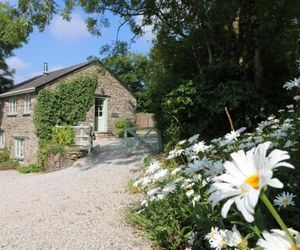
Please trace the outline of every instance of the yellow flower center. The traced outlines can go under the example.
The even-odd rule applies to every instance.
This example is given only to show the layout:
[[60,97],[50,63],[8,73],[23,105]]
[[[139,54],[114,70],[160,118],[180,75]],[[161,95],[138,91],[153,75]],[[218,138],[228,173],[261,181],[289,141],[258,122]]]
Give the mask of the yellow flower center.
[[210,233],[210,237],[213,239],[215,239],[216,232],[214,231],[213,231]]
[[284,205],[288,205],[289,203],[288,199],[284,199],[283,202]]
[[293,246],[288,249],[289,250],[300,250],[300,247],[294,246]]
[[251,186],[255,189],[259,189],[259,182],[260,178],[258,174],[254,174],[256,175],[253,175],[249,177],[245,180],[245,183]]

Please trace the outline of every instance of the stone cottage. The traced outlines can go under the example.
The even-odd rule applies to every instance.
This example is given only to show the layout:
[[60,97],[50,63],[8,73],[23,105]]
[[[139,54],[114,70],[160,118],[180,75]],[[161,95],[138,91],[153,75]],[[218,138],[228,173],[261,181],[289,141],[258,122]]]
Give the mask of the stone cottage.
[[98,79],[98,84],[94,94],[95,98],[95,102],[87,114],[84,123],[93,126],[95,133],[104,134],[115,134],[115,123],[118,118],[127,118],[134,122],[135,120],[135,111],[137,102],[136,98],[121,81],[98,61],[92,61],[47,73],[47,67],[43,74],[32,78],[14,86],[0,95],[1,108],[0,119],[0,149],[9,148],[11,158],[19,160],[26,164],[36,163],[38,158],[39,151],[38,140],[33,120],[34,107],[37,93],[44,88],[55,88],[60,80],[70,80],[82,75],[96,75]]

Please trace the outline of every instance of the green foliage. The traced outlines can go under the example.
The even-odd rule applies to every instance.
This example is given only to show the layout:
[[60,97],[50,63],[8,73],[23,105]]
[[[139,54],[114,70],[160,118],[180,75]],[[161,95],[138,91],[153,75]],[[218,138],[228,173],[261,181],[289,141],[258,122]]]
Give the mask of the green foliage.
[[0,163],[0,170],[16,169],[19,165],[19,162],[15,160],[11,159],[9,159],[9,160],[1,162]]
[[0,170],[15,169],[18,167],[19,163],[18,161],[11,159],[10,158],[10,151],[6,148],[4,148],[3,151],[0,152]]
[[[191,228],[198,232],[204,236],[209,228],[222,219],[220,218],[222,217],[212,210],[211,205],[207,200],[200,202],[194,207],[192,208],[189,200],[183,191],[176,194],[170,194],[167,198],[149,203],[146,209],[140,211],[132,209],[127,218],[133,225],[146,232],[149,239],[157,246],[159,246],[165,249],[184,249],[187,244],[187,241],[190,235]],[[194,249],[209,249],[207,242],[206,242],[202,236],[194,245]],[[207,195],[205,189],[201,193],[203,201]]]
[[31,165],[24,166],[20,165],[17,167],[17,171],[21,172],[19,173],[25,173],[23,174],[30,173],[35,173],[44,171],[44,169],[41,165],[35,164],[29,164]]
[[65,151],[63,145],[57,144],[49,143],[49,141],[45,140],[40,140],[39,144],[40,148],[39,153],[39,165],[41,166],[45,166],[45,163],[49,155],[54,154],[61,154],[63,155]]
[[97,77],[82,76],[70,81],[64,81],[60,82],[55,90],[43,89],[38,93],[35,107],[34,120],[35,125],[39,139],[44,140],[51,140],[52,134],[52,130],[55,125],[77,125],[79,122],[84,120],[87,113],[94,102],[94,93],[97,83]]
[[138,99],[137,112],[146,112],[149,108],[150,102],[147,82],[149,63],[149,58],[144,55],[135,53],[131,53],[126,50],[122,49],[122,52],[116,52],[121,49],[119,43],[113,49],[113,50],[103,61],[106,67],[110,70],[124,82],[131,91],[136,95]]
[[[250,159],[255,147],[263,142],[272,142],[272,147],[268,151],[267,155],[261,155],[260,161],[272,159],[270,155],[277,151],[286,154],[285,160],[296,168],[279,168],[273,171],[273,178],[278,178],[284,185],[283,189],[278,189],[266,185],[260,191],[260,197],[265,193],[271,202],[283,191],[295,194],[300,192],[299,178],[300,150],[299,142],[300,138],[300,110],[299,105],[291,106],[280,112],[280,116],[271,115],[250,133],[240,134],[237,138],[228,139],[228,135],[212,139],[203,149],[196,153],[196,148],[204,142],[199,142],[198,135],[177,143],[169,153],[167,158],[160,157],[160,162],[154,160],[150,165],[142,170],[140,176],[131,184],[135,189],[145,194],[144,199],[141,203],[131,210],[128,216],[129,221],[147,234],[154,244],[165,249],[184,249],[190,247],[194,249],[212,249],[207,240],[203,238],[211,231],[211,227],[230,230],[234,223],[243,237],[238,247],[223,246],[222,249],[262,249],[258,247],[253,248],[261,237],[261,232],[280,227],[261,200],[256,204],[254,213],[255,221],[249,224],[241,214],[241,208],[235,205],[231,207],[226,218],[221,217],[221,208],[225,206],[227,198],[218,203],[212,208],[211,200],[208,199],[212,184],[218,183],[221,190],[225,185],[221,185],[226,182],[231,182],[228,177],[230,169],[224,169],[224,162],[238,156],[231,153],[245,150]],[[300,212],[299,204],[300,200],[296,198],[293,205],[291,204],[286,207],[279,207],[278,212],[288,227],[299,229],[299,220],[294,220]],[[291,90],[294,95],[299,95],[300,91]],[[185,97],[184,101],[189,102],[185,95],[179,95]],[[216,165],[222,168],[217,170]],[[220,197],[225,194],[221,191]],[[172,96],[173,101],[177,96]],[[300,80],[295,81],[297,85]],[[253,164],[258,167],[258,163]]]
[[68,126],[64,126],[62,127],[54,127],[52,130],[52,143],[57,144],[63,145],[65,146],[74,144],[74,133],[72,128]]
[[0,153],[0,162],[5,162],[9,160],[10,158],[10,152],[7,148],[6,146]]
[[258,100],[256,89],[252,89],[251,83],[245,80],[246,73],[240,66],[233,64],[220,64],[214,65],[210,65],[203,69],[201,75],[194,79],[184,82],[163,96],[156,107],[156,119],[158,128],[161,130],[165,144],[169,143],[173,144],[181,138],[187,137],[194,133],[200,133],[203,137],[210,138],[223,134],[230,129],[224,110],[226,106],[232,115],[235,127],[247,126],[251,127],[253,121],[265,117],[257,109],[258,104],[262,106],[265,104],[264,100]]
[[117,128],[117,133],[119,137],[124,137],[124,133],[126,128],[129,128],[133,127],[134,124],[128,119],[126,118],[120,118],[116,121],[115,126],[116,130]]
[[0,92],[1,92],[11,86],[12,82],[12,78],[14,70],[10,69],[6,62],[7,58],[13,55],[13,50],[22,46],[27,40],[29,34],[32,30],[30,23],[25,18],[21,17],[17,11],[16,11],[6,3],[0,2]]

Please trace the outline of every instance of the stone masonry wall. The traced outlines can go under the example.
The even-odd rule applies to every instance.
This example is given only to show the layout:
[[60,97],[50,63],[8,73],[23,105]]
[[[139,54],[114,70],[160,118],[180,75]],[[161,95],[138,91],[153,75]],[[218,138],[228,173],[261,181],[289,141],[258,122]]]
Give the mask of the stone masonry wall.
[[[120,118],[126,118],[130,119],[135,124],[136,115],[135,111],[137,103],[136,99],[131,92],[124,87],[111,73],[106,70],[99,63],[95,63],[73,74],[69,75],[61,80],[71,80],[79,76],[84,75],[96,75],[98,79],[98,84],[95,91],[95,97],[106,97],[108,101],[108,105],[107,124],[108,133],[116,134],[115,125],[116,120]],[[95,106],[93,105],[87,114],[84,123],[94,126],[95,112]],[[47,87],[53,89],[57,86],[57,82]]]
[[[24,139],[25,147],[24,158],[23,162],[26,164],[36,163],[38,159],[38,139],[36,135],[33,120],[33,112],[30,114],[24,114],[24,95],[19,95],[21,96],[17,96],[17,115],[9,115],[9,104],[8,102],[9,98],[1,99],[1,106],[0,125],[1,129],[4,133],[5,139],[5,146],[9,149],[11,158],[15,160],[15,139],[19,138]],[[35,100],[35,95],[31,93],[31,104],[33,108]]]
[[[46,88],[54,89],[60,80],[71,80],[81,75],[96,75],[98,79],[98,84],[95,91],[95,96],[107,98],[108,102],[107,127],[108,131],[106,132],[115,134],[115,122],[120,118],[127,118],[134,122],[136,118],[135,111],[137,102],[135,97],[110,73],[106,70],[97,62],[66,76],[51,84],[46,86]],[[11,158],[15,158],[15,138],[21,138],[25,140],[25,156],[23,162],[25,164],[37,163],[39,150],[37,136],[35,132],[35,127],[33,121],[33,114],[35,99],[35,94],[31,93],[31,99],[32,111],[30,115],[24,115],[24,95],[17,96],[17,115],[13,116],[8,115],[9,111],[9,98],[1,99],[0,128],[5,134],[5,141],[6,147],[10,150]],[[93,105],[87,114],[85,121],[81,122],[94,126],[95,112],[95,105]]]

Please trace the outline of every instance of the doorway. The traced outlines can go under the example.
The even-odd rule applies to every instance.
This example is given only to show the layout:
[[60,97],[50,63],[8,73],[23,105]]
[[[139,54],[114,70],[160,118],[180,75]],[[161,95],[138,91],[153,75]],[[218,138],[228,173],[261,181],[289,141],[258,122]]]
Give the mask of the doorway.
[[107,133],[107,98],[100,97],[96,97],[95,100],[95,129],[94,127],[95,132]]

